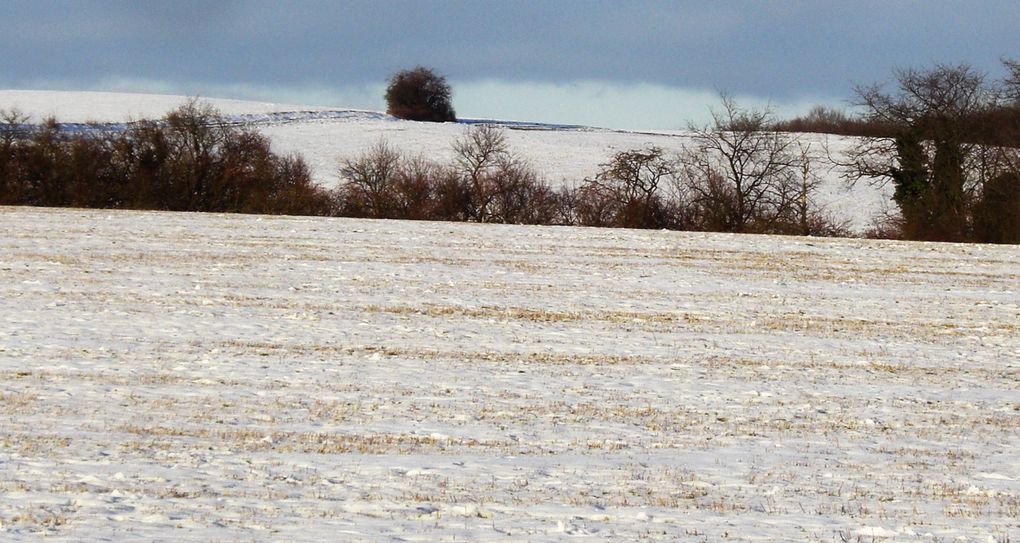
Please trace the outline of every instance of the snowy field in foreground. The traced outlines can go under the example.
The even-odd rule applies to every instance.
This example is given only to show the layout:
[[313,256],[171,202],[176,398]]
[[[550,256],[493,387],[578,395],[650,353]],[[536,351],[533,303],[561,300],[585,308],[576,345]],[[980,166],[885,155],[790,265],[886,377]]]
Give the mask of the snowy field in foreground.
[[[383,140],[406,153],[444,161],[453,160],[451,144],[467,130],[467,124],[405,122],[377,112],[219,99],[203,99],[227,116],[252,125],[271,138],[276,151],[287,153],[297,153],[306,159],[316,180],[326,186],[334,186],[339,182],[338,167],[340,159],[358,156]],[[596,173],[617,152],[654,146],[675,152],[690,140],[681,132],[639,132],[510,122],[506,135],[512,150],[533,164],[538,172],[552,185],[575,185]],[[119,123],[142,118],[159,118],[190,99],[179,96],[91,92],[30,91],[0,90],[0,109],[16,108],[31,115],[35,123],[51,115],[66,123],[102,122]],[[863,182],[849,189],[825,160],[819,159],[813,163],[813,172],[823,180],[816,199],[839,220],[848,220],[855,231],[863,231],[872,225],[874,217],[890,207],[891,191],[887,188],[875,188]],[[851,139],[832,136],[802,135],[803,141],[809,142],[813,153],[825,156],[825,149],[838,158],[852,143]],[[678,127],[685,121],[677,119]]]
[[1020,540],[1020,256],[1016,247],[910,243],[595,229],[157,213],[0,208],[0,540],[265,540],[544,541],[548,540],[1013,541]]

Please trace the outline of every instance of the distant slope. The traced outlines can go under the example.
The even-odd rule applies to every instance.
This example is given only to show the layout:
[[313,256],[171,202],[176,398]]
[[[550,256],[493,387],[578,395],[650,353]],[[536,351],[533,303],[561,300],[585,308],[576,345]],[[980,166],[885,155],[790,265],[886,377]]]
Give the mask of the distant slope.
[[[0,90],[0,109],[16,108],[33,116],[36,121],[52,116],[63,122],[75,123],[96,122],[123,122],[145,118],[157,118],[195,97],[171,95],[99,92],[15,90]],[[294,110],[323,111],[329,108],[324,108],[224,99],[214,99],[199,97],[203,102],[207,102],[226,115],[264,114]]]
[[[307,160],[317,180],[328,187],[338,183],[337,165],[340,159],[360,154],[382,140],[410,154],[421,154],[440,161],[452,158],[450,144],[464,132],[466,125],[484,122],[506,126],[508,140],[515,151],[529,161],[553,184],[575,184],[592,175],[618,151],[653,146],[676,151],[688,140],[684,132],[640,132],[514,121],[466,120],[459,123],[423,123],[399,120],[380,112],[234,100],[201,98],[234,121],[254,125],[271,138],[277,151],[300,154]],[[186,96],[90,92],[2,90],[0,94],[0,109],[16,108],[31,115],[34,122],[52,116],[65,123],[123,123],[144,118],[157,118],[191,99]],[[818,163],[815,173],[825,180],[816,199],[838,218],[850,221],[854,230],[866,229],[874,216],[889,205],[890,192],[862,184],[848,190],[830,168]],[[802,136],[818,152],[824,146],[837,155],[853,142],[850,138],[811,134]]]

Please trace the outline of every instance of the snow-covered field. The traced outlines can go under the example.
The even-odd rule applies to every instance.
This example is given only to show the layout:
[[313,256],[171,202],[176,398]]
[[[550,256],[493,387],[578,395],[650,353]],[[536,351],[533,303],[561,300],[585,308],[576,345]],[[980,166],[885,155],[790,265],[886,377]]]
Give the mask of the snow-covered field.
[[[422,155],[441,161],[453,159],[451,144],[465,133],[467,124],[444,124],[401,121],[378,112],[216,99],[203,99],[227,116],[251,124],[270,137],[277,151],[299,154],[307,160],[317,181],[329,187],[339,183],[338,169],[339,159],[356,157],[381,141],[412,155]],[[656,146],[671,151],[679,150],[689,140],[683,132],[640,132],[508,122],[506,134],[512,150],[526,159],[553,185],[568,184],[575,185],[596,173],[617,152]],[[187,101],[188,97],[155,95],[90,92],[29,91],[0,91],[0,109],[17,108],[37,121],[52,116],[65,123],[121,123],[142,118],[158,118]],[[848,189],[826,159],[819,158],[813,162],[814,173],[824,180],[816,199],[839,220],[848,220],[855,231],[862,231],[871,226],[876,215],[882,214],[890,205],[891,191],[887,188],[876,188],[863,183]],[[802,135],[804,141],[811,144],[811,153],[838,156],[853,142],[848,138]]]
[[1020,519],[1020,249],[1011,247],[569,228],[0,207],[0,540],[388,540],[421,541],[673,540],[696,541],[1019,541]]

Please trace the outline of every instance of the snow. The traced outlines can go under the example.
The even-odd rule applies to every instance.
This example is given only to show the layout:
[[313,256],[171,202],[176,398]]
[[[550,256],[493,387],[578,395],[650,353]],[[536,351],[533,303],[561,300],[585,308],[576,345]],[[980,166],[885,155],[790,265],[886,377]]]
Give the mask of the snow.
[[17,109],[32,116],[32,122],[38,122],[49,117],[55,117],[59,122],[74,123],[99,122],[115,123],[159,118],[190,100],[197,99],[209,103],[225,115],[263,114],[284,111],[323,111],[328,108],[321,108],[249,101],[172,95],[103,92],[19,90],[0,90],[0,109]]
[[[483,121],[469,120],[459,123],[423,123],[397,120],[380,112],[202,98],[233,120],[251,124],[270,137],[278,152],[300,154],[308,162],[317,181],[327,186],[335,186],[339,181],[338,168],[340,159],[354,157],[383,141],[411,155],[420,155],[446,162],[453,158],[451,144],[472,124]],[[506,135],[512,149],[531,163],[553,185],[577,185],[587,177],[592,177],[616,152],[654,146],[670,151],[677,151],[690,139],[682,132],[641,132],[520,122],[494,121],[506,127]],[[190,99],[183,96],[54,91],[9,91],[0,91],[0,109],[17,108],[39,120],[51,115],[66,123],[121,123],[142,118],[158,118]],[[824,180],[816,200],[840,220],[847,220],[855,231],[861,231],[871,226],[875,217],[891,206],[890,187],[874,187],[864,182],[848,188],[827,160],[816,159],[813,166],[813,172]],[[840,156],[854,142],[850,138],[802,135],[803,141],[811,143],[812,152],[824,155],[827,148],[833,156]]]
[[247,540],[558,541],[562,540],[813,541],[1010,541],[1020,537],[1020,257],[1017,247],[597,229],[174,213],[0,208],[0,540]]

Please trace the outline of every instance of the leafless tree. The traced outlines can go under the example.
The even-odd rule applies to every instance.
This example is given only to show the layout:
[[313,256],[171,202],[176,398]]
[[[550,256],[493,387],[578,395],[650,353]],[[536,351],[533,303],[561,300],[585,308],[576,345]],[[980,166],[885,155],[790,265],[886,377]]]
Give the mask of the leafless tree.
[[16,109],[0,109],[0,144],[6,148],[12,145],[17,140],[24,137],[28,134],[29,130],[28,124],[30,116]]
[[1007,94],[1015,104],[1020,105],[1020,61],[1012,59],[1003,59],[1003,63],[1007,70],[1008,74],[1004,81],[1004,87]]
[[471,218],[479,222],[489,222],[490,204],[495,192],[493,185],[493,175],[500,165],[508,160],[509,150],[505,135],[501,129],[492,125],[483,124],[470,127],[462,137],[454,141],[453,146],[456,166],[471,190],[472,200]]
[[829,154],[825,143],[818,144],[797,139],[796,143],[799,166],[799,178],[800,184],[796,197],[795,212],[796,228],[790,231],[801,235],[840,237],[847,237],[853,235],[849,220],[837,218],[823,205],[816,201],[815,195],[822,183],[822,179],[818,174],[818,164],[826,162]]
[[674,226],[667,202],[666,187],[676,174],[675,161],[667,157],[662,148],[650,147],[619,152],[607,163],[602,165],[602,169],[595,177],[586,180],[579,193],[581,212],[585,224],[600,226],[611,226],[631,228],[664,228]]
[[678,179],[682,190],[688,193],[705,229],[735,232],[780,232],[793,221],[802,186],[797,176],[800,159],[794,139],[790,135],[773,129],[772,114],[768,109],[742,109],[730,96],[723,94],[723,110],[713,112],[713,122],[707,126],[691,126],[693,144],[680,151]]
[[464,135],[453,143],[455,169],[470,192],[469,218],[479,222],[526,223],[547,222],[551,216],[549,196],[551,189],[541,180],[533,167],[510,150],[504,131],[497,126],[484,124],[470,127]]
[[0,109],[0,202],[9,203],[19,202],[20,192],[17,181],[19,161],[16,145],[19,140],[26,137],[28,133],[27,123],[30,117],[16,109]]
[[400,153],[389,145],[385,140],[381,140],[365,153],[356,158],[342,160],[339,171],[342,182],[342,197],[350,213],[375,218],[391,218],[395,207],[393,187],[403,159]]
[[438,198],[437,181],[445,176],[445,169],[441,166],[421,155],[412,157],[403,157],[392,181],[392,188],[387,191],[390,202],[391,213],[394,218],[420,220],[446,218],[437,215],[437,209],[436,202]]
[[509,154],[501,157],[495,169],[491,174],[492,195],[488,207],[488,217],[495,222],[511,224],[548,224],[556,221],[557,206],[556,195],[549,185],[540,179],[535,169],[528,163],[518,157]]

